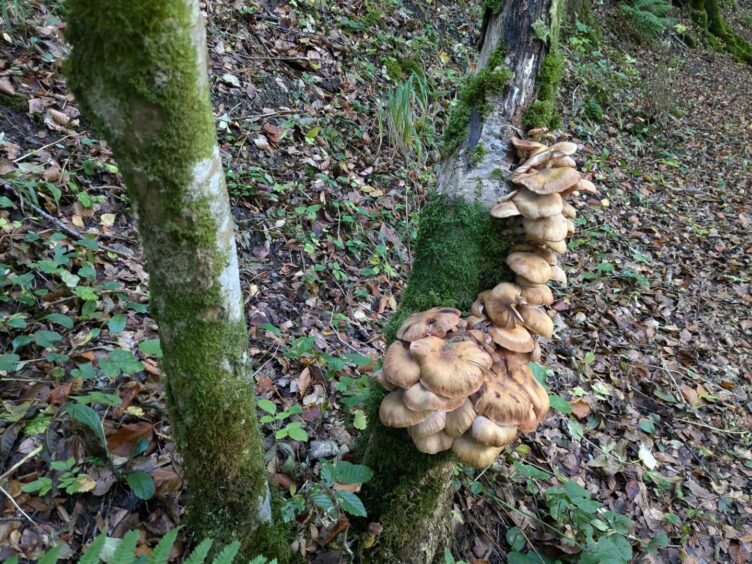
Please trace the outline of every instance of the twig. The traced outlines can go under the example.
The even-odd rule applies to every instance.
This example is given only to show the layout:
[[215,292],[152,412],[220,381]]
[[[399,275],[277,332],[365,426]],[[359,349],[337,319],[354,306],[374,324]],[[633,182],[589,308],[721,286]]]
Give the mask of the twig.
[[71,133],[55,141],[33,150],[12,161],[13,163],[17,163],[36,153],[56,144],[68,138],[78,135],[78,133]]
[[[320,59],[311,58],[307,57],[296,57],[274,56],[252,56],[240,54],[236,54],[241,58],[246,60],[257,61],[300,61],[317,62],[321,62]],[[238,69],[239,71],[246,70],[254,70],[252,69]]]
[[11,494],[6,491],[1,485],[0,488],[0,492],[6,496],[20,513],[25,518],[32,523],[35,528],[42,530],[40,526],[20,507]]
[[733,434],[742,435],[748,433],[750,432],[745,430],[740,430],[722,429],[705,424],[686,419],[675,418],[674,420],[682,422],[709,429],[718,433]]
[[43,445],[40,445],[21,459],[20,461],[13,465],[13,466],[0,476],[0,480],[2,480],[10,475],[17,469],[40,452],[43,450]]

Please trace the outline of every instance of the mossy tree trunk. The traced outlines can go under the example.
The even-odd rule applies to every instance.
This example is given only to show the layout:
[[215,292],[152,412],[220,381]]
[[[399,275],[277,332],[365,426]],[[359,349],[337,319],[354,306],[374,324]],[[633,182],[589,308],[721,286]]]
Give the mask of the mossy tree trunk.
[[209,96],[204,22],[196,0],[67,0],[70,16],[66,34],[73,48],[66,66],[70,84],[86,115],[111,146],[137,215],[149,277],[152,312],[158,323],[172,433],[183,460],[183,472],[188,492],[187,522],[197,538],[210,537],[223,542],[239,539],[244,556],[259,554],[287,559],[289,548],[273,524],[269,489],[263,461],[263,448],[255,411],[254,388],[247,358],[247,339],[231,213]]
[[723,43],[722,47],[739,60],[752,65],[752,46],[729,27],[721,12],[720,0],[691,0],[692,18],[711,38],[717,38]]
[[[493,286],[506,277],[505,257],[514,237],[488,214],[495,201],[509,190],[506,180],[514,162],[508,141],[521,124],[523,112],[535,99],[538,75],[548,44],[537,37],[532,24],[539,22],[549,26],[550,33],[558,33],[558,21],[562,13],[559,2],[548,0],[507,0],[496,14],[487,9],[477,72],[468,79],[468,89],[477,95],[470,108],[461,108],[465,127],[460,139],[451,140],[452,151],[441,167],[437,189],[429,198],[421,213],[414,263],[397,312],[385,331],[386,341],[391,341],[398,327],[409,314],[436,306],[448,306],[468,310],[477,293]],[[377,562],[432,563],[448,544],[451,528],[452,477],[456,465],[450,454],[424,455],[417,451],[404,430],[386,428],[378,422],[377,406],[386,393],[374,386],[370,416],[371,427],[361,446],[361,460],[375,471],[375,476],[363,492],[370,519],[381,523],[383,530],[376,544],[362,553],[362,561]],[[505,51],[503,59],[513,76],[504,88],[498,89],[484,77],[503,76],[486,65],[498,66],[500,49]],[[461,92],[458,98],[461,105],[470,99]]]

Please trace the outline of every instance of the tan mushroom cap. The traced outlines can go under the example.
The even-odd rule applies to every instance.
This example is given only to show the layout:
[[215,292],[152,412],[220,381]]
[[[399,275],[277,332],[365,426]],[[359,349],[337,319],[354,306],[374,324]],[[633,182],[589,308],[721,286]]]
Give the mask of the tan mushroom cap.
[[547,393],[541,384],[537,381],[533,375],[529,365],[529,361],[534,359],[525,354],[513,353],[507,353],[505,357],[507,365],[507,370],[508,376],[518,384],[524,388],[530,400],[538,422],[541,422],[547,414],[549,409],[549,398]]
[[496,447],[502,447],[514,441],[517,437],[517,426],[502,426],[495,423],[486,417],[479,415],[472,424],[471,435],[475,440],[483,444]]
[[452,446],[454,439],[442,431],[430,435],[419,437],[412,437],[414,443],[418,451],[428,454],[435,454],[444,451],[449,450]]
[[389,391],[392,391],[399,388],[399,386],[394,385],[386,379],[384,375],[383,370],[381,370],[374,374],[374,379],[384,388]]
[[529,352],[533,350],[534,340],[528,331],[521,324],[514,327],[501,327],[491,326],[488,331],[494,342],[504,348],[514,352]]
[[517,151],[518,157],[521,158],[525,158],[529,154],[535,153],[547,149],[547,146],[539,142],[513,137],[512,137],[510,141]]
[[549,150],[556,153],[560,153],[565,156],[569,156],[574,154],[577,150],[577,144],[570,142],[563,141],[565,142],[559,142],[549,147]]
[[457,309],[451,308],[436,307],[428,310],[410,315],[397,332],[397,338],[406,341],[411,342],[429,336],[440,337],[444,337],[447,332],[455,328],[459,324],[461,312]]
[[552,338],[554,326],[553,321],[543,309],[529,305],[519,305],[518,310],[523,320],[525,327],[530,331],[547,339]]
[[517,209],[519,214],[528,219],[538,219],[552,216],[562,213],[563,201],[561,197],[558,193],[546,194],[538,194],[526,189],[521,189],[511,201]]
[[513,201],[508,200],[497,203],[492,209],[491,212],[492,217],[499,218],[507,218],[516,216],[520,215],[520,211]]
[[574,187],[575,190],[581,192],[589,193],[595,195],[599,194],[596,187],[595,187],[594,183],[589,180],[582,178],[578,182]]
[[407,427],[418,424],[426,419],[432,414],[432,410],[418,411],[413,411],[407,408],[403,400],[404,390],[400,389],[392,392],[383,399],[379,409],[379,417],[382,423],[386,426],[396,428],[400,428]]
[[425,420],[417,424],[407,428],[408,432],[413,439],[416,437],[423,437],[437,433],[445,428],[446,418],[446,411],[436,411]]
[[563,203],[562,212],[561,212],[564,217],[570,219],[574,219],[577,214],[576,209],[572,205],[565,201]]
[[575,160],[570,156],[555,157],[548,161],[547,166],[554,167],[565,167],[576,168],[577,165]]
[[571,238],[574,234],[576,228],[574,222],[570,219],[566,219],[567,225],[567,238]]
[[413,411],[436,410],[450,411],[456,409],[462,402],[464,395],[457,398],[447,398],[434,393],[419,382],[405,391],[403,398],[403,402],[407,408]]
[[510,248],[510,252],[531,252],[545,259],[548,264],[552,266],[558,264],[558,259],[557,254],[550,249],[537,243],[529,242],[522,243],[517,243]]
[[[562,192],[576,185],[580,179],[580,174],[575,169],[568,167],[558,167],[556,168],[548,168],[541,170],[532,170],[519,174],[515,174],[510,177],[510,181],[516,184],[521,185],[533,192],[540,194],[548,194]],[[539,156],[537,154],[533,159]]]
[[459,437],[470,428],[477,415],[469,398],[465,400],[462,405],[454,411],[447,412],[444,431],[452,437]]
[[546,127],[537,127],[539,128],[535,128],[528,130],[527,135],[533,139],[537,138],[548,132],[548,128]]
[[562,287],[566,287],[568,283],[566,272],[564,271],[562,267],[557,265],[558,266],[551,267],[551,276],[550,280],[559,283]]
[[527,239],[538,242],[559,241],[566,239],[568,228],[567,219],[560,214],[535,220],[523,219],[523,225]]
[[525,388],[508,376],[485,384],[474,404],[474,408],[478,414],[482,415],[503,426],[518,426],[527,429],[537,427],[538,421],[531,400]]
[[436,394],[447,398],[456,398],[465,397],[477,391],[482,383],[484,370],[490,368],[492,361],[489,355],[472,340],[452,341],[448,342],[436,337],[426,337],[411,344],[410,351],[420,365],[421,369],[421,383],[427,388]]
[[534,253],[524,252],[514,252],[507,255],[506,263],[514,273],[538,284],[547,282],[551,276],[551,267],[545,259]]
[[550,288],[546,284],[537,285],[521,288],[521,295],[528,305],[536,306],[539,305],[551,305],[554,301],[554,297]]
[[534,350],[529,353],[530,357],[530,361],[531,360],[535,362],[539,362],[541,360],[542,354],[542,350],[540,344],[536,341],[535,340],[533,349]]
[[417,383],[420,378],[420,366],[411,355],[409,351],[409,346],[402,341],[396,340],[388,347],[384,358],[383,371],[385,380],[394,385],[403,388],[408,388]]
[[567,250],[566,241],[564,240],[555,241],[551,240],[544,241],[539,241],[540,244],[550,249],[556,253],[560,254],[564,254]]
[[516,302],[518,297],[520,296],[521,288],[514,284],[507,282],[502,282],[495,287],[487,294],[484,304],[484,312],[493,323],[498,326],[504,326],[510,321],[511,308]]
[[468,433],[455,439],[452,445],[452,451],[457,458],[462,462],[467,465],[474,468],[484,468],[490,465],[498,456],[501,452],[503,447],[496,447],[485,445],[474,440]]

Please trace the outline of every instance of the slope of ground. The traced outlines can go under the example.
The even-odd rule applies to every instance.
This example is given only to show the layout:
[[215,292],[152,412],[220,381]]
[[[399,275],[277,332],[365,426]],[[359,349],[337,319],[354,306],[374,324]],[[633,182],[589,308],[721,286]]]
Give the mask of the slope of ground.
[[[750,150],[752,72],[721,54],[686,50],[675,41],[667,49],[636,47],[606,33],[602,46],[592,45],[582,26],[567,43],[568,68],[561,99],[566,130],[585,147],[582,159],[601,187],[601,197],[582,207],[579,230],[567,256],[571,286],[560,294],[560,343],[547,351],[548,388],[561,399],[544,426],[486,472],[460,471],[456,477],[457,557],[498,562],[513,548],[524,562],[543,556],[577,559],[589,536],[614,563],[631,551],[658,553],[666,561],[749,560],[751,450],[749,385],[752,367]],[[409,265],[417,209],[432,178],[430,165],[448,101],[471,60],[481,12],[469,3],[211,3],[209,14],[213,97],[235,215],[258,393],[266,420],[268,469],[286,493],[285,518],[297,522],[294,550],[320,562],[348,561],[354,541],[348,520],[359,508],[338,506],[327,475],[328,461],[346,453],[365,422],[362,410],[368,376],[382,348],[381,326],[395,308]],[[86,131],[60,73],[62,12],[37,6],[23,13],[7,14],[0,60],[1,123],[0,278],[4,292],[0,325],[0,435],[0,556],[34,557],[56,542],[75,554],[102,530],[113,538],[136,528],[143,553],[181,520],[179,461],[173,457],[157,362],[160,353],[132,218],[109,149]],[[388,104],[390,93],[410,80],[400,103]]]

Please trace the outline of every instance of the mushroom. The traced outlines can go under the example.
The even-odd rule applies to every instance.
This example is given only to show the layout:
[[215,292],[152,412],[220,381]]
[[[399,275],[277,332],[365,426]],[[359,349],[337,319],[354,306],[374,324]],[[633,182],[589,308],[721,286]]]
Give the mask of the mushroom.
[[518,211],[518,216],[519,214],[528,219],[538,219],[562,213],[563,201],[561,197],[558,193],[546,194],[538,194],[525,189],[520,189],[511,201]]
[[400,428],[416,425],[426,419],[432,414],[432,410],[418,411],[413,411],[407,408],[403,400],[404,390],[400,389],[392,392],[385,397],[382,401],[379,410],[379,418],[384,425],[389,427]]
[[455,439],[452,445],[452,451],[457,458],[462,462],[474,468],[484,468],[490,465],[497,457],[500,454],[503,447],[496,447],[485,445],[474,440],[468,433]]
[[471,435],[475,440],[483,444],[496,447],[502,447],[514,441],[517,436],[517,426],[502,426],[495,423],[486,417],[478,415],[472,425]]
[[439,452],[448,450],[453,446],[454,439],[442,431],[430,435],[418,437],[412,437],[414,443],[419,451],[428,454],[435,454]]
[[382,369],[374,374],[374,379],[383,387],[388,391],[392,391],[399,388],[399,386],[394,385],[386,379]]
[[522,159],[530,155],[547,149],[547,146],[538,142],[512,137],[510,141],[516,150],[518,158]]
[[555,153],[559,153],[563,156],[569,156],[573,154],[577,151],[577,144],[570,142],[563,141],[565,142],[559,142],[549,147],[549,150]]
[[543,309],[529,305],[519,305],[518,310],[523,320],[525,327],[534,333],[548,339],[552,338],[554,326],[552,319],[549,316]]
[[445,428],[446,418],[446,411],[436,411],[423,421],[422,422],[407,428],[408,432],[413,439],[430,435],[437,433]]
[[398,339],[410,342],[418,340],[428,336],[440,337],[444,337],[447,332],[455,328],[459,324],[461,311],[453,308],[448,308],[436,307],[423,312],[416,313],[409,316],[399,329],[397,333]]
[[428,389],[438,395],[448,398],[458,398],[465,397],[477,391],[482,384],[484,370],[491,367],[492,361],[489,355],[472,340],[465,340],[454,342],[448,342],[436,337],[428,337],[411,343],[410,350],[421,367],[421,383]]
[[558,264],[558,257],[553,251],[541,245],[530,242],[525,243],[517,243],[510,248],[510,252],[532,252],[544,258],[548,264],[552,266]]
[[568,283],[567,276],[565,272],[562,267],[557,265],[558,266],[551,267],[551,276],[550,280],[559,283],[562,287],[566,287]]
[[532,170],[528,172],[514,174],[510,177],[510,181],[516,184],[521,185],[533,192],[540,194],[548,194],[562,192],[576,185],[580,179],[580,175],[575,169],[567,167],[558,167],[556,168],[548,168],[541,170]]
[[511,378],[507,376],[485,384],[474,404],[474,408],[477,413],[486,417],[498,424],[504,426],[524,427],[526,429],[536,429],[538,422],[531,399],[525,387],[521,385]]
[[450,411],[456,409],[462,402],[465,396],[460,396],[456,398],[449,398],[438,395],[433,392],[420,383],[418,383],[404,391],[403,402],[407,408],[413,411],[436,410]]
[[420,367],[411,355],[409,351],[409,346],[402,341],[396,340],[388,347],[384,358],[383,369],[384,379],[388,382],[396,386],[403,388],[408,388],[417,383],[420,377]]
[[494,342],[504,348],[516,352],[529,352],[533,350],[534,344],[533,338],[527,330],[521,325],[517,325],[513,327],[501,327],[491,326],[488,331]]
[[509,322],[512,311],[512,307],[516,302],[521,290],[519,286],[507,282],[503,282],[492,289],[486,297],[484,304],[484,312],[493,323],[498,326],[505,326]]
[[576,209],[572,205],[565,201],[563,203],[562,212],[561,212],[564,217],[570,219],[574,219],[576,216]]
[[564,155],[566,156],[555,157],[546,163],[547,166],[552,167],[565,167],[576,168],[576,161],[572,157]]
[[547,240],[545,241],[539,241],[540,244],[550,249],[556,253],[561,254],[565,253],[567,249],[565,240],[554,241],[552,240]]
[[459,437],[470,428],[476,416],[472,402],[466,398],[462,405],[454,411],[447,412],[446,417],[446,421],[444,431],[452,437]]
[[523,219],[523,224],[526,236],[530,240],[538,242],[561,241],[566,238],[568,227],[566,218],[560,214],[535,220]]
[[575,226],[574,222],[570,219],[566,219],[567,225],[567,237],[570,238],[574,235],[575,231]]
[[520,215],[520,211],[513,201],[508,200],[497,203],[492,209],[491,212],[492,217],[498,218],[502,219]]
[[554,297],[550,288],[544,284],[542,284],[521,288],[521,296],[528,305],[551,305],[554,301]]
[[514,252],[507,255],[506,263],[514,273],[527,279],[534,283],[539,284],[545,283],[551,278],[551,267],[545,259],[536,254],[528,252]]

